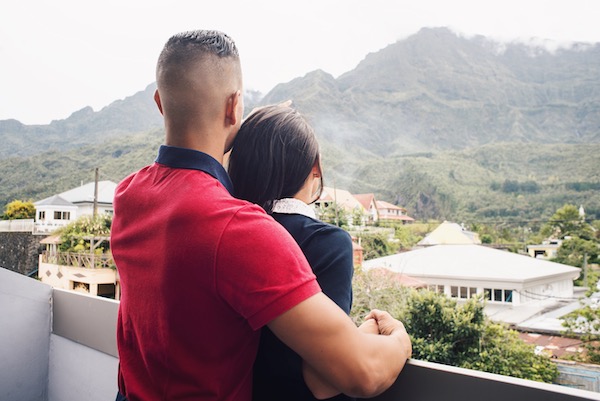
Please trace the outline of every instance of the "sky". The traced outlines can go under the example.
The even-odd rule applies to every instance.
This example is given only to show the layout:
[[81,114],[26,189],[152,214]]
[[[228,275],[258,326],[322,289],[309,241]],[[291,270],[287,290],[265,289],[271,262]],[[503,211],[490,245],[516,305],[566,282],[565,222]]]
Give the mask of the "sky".
[[0,14],[0,120],[16,119],[25,124],[47,124],[51,121],[67,118],[70,114],[87,106],[98,111],[114,101],[133,95],[155,81],[154,70],[157,57],[167,39],[175,33],[195,29],[216,29],[227,33],[235,40],[240,53],[246,88],[266,93],[276,85],[321,69],[336,77],[353,69],[366,56],[415,33],[424,27],[447,27],[466,36],[479,34],[501,42],[536,38],[537,42],[551,41],[562,44],[573,42],[600,43],[600,0],[336,0],[227,0],[223,1],[187,0],[158,1],[152,0],[20,0],[5,3]]

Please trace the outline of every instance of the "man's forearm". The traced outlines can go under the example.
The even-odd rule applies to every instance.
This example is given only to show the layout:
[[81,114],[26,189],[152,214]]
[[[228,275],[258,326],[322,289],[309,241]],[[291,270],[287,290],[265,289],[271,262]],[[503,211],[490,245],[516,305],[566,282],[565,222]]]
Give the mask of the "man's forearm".
[[386,332],[382,335],[376,335],[361,333],[347,315],[328,298],[322,294],[317,294],[276,318],[269,325],[272,331],[286,344],[301,356],[316,372],[324,381],[346,395],[360,397],[372,397],[382,392],[392,385],[410,355],[410,340],[402,324],[384,312],[380,312],[374,316],[380,328]]

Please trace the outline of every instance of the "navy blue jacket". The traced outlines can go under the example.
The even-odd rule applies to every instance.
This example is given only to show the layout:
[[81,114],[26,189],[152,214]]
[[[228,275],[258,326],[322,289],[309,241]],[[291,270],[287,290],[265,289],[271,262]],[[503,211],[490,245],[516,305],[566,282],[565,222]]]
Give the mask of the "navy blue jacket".
[[[329,297],[349,315],[352,299],[353,254],[351,238],[348,233],[340,228],[300,214],[287,214],[273,213],[274,219],[284,226],[297,242],[307,259],[325,295]],[[280,341],[266,326],[262,331],[258,355],[254,368],[253,401],[295,401],[316,400],[304,382],[302,375],[302,360],[297,354]],[[348,396],[340,395],[330,400],[351,400]]]

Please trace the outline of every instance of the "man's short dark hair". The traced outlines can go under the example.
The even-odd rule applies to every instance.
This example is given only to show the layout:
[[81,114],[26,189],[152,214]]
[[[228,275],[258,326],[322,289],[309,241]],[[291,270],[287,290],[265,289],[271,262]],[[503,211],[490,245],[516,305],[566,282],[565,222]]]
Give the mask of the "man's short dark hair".
[[232,38],[222,32],[214,30],[196,30],[183,32],[172,36],[166,43],[158,59],[156,74],[157,74],[157,81],[160,80],[161,71],[170,66],[177,66],[185,68],[189,64],[198,60],[207,55],[217,56],[219,58],[231,58],[235,60],[239,60],[239,55],[238,50]]

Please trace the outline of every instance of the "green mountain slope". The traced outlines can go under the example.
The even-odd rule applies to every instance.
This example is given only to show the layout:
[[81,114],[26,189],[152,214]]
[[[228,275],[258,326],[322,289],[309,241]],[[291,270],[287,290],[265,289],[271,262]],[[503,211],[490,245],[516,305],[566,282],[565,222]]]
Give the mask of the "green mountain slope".
[[[427,29],[369,55],[354,69],[337,78],[323,71],[316,71],[276,87],[262,99],[255,93],[246,95],[247,112],[258,104],[276,103],[288,99],[313,123],[321,144],[327,184],[346,188],[356,193],[373,192],[381,199],[402,204],[416,218],[477,219],[514,219],[546,218],[565,203],[583,204],[589,216],[600,218],[600,44],[590,45],[577,44],[554,52],[521,44],[498,44],[481,37],[463,38],[443,28]],[[82,109],[66,119],[43,126],[26,126],[14,120],[0,121],[0,205],[16,198],[38,200],[92,179],[92,169],[100,166],[102,178],[116,181],[153,160],[162,137],[162,121],[152,99],[155,86],[151,85],[145,90],[94,113],[90,108]]]

